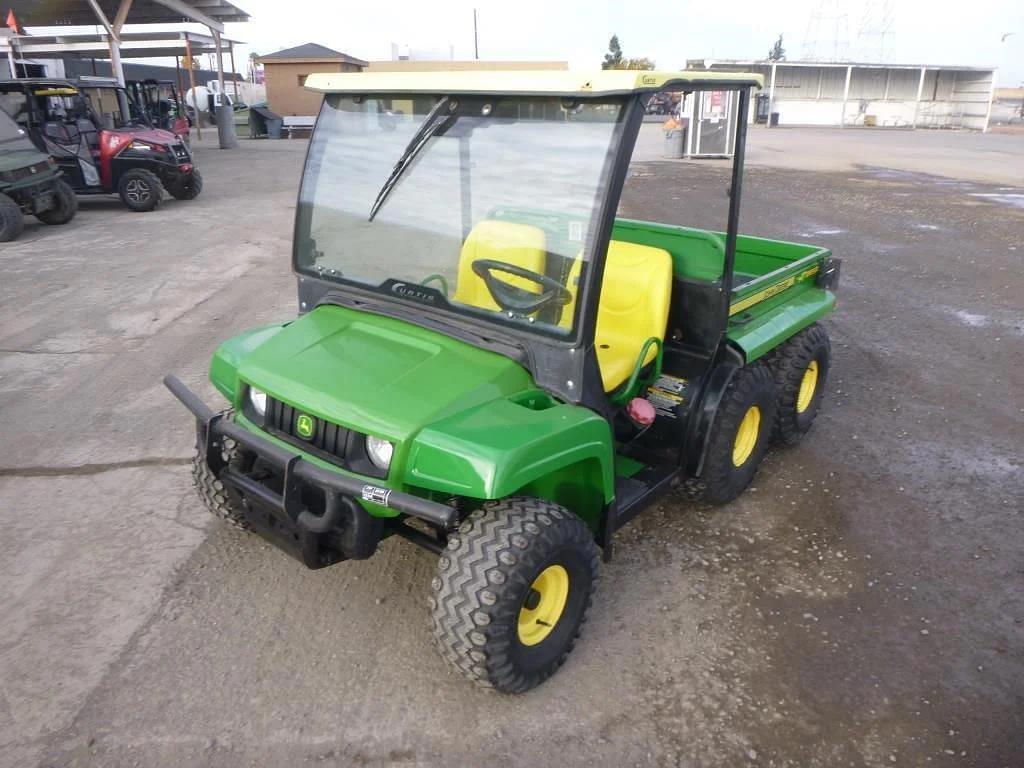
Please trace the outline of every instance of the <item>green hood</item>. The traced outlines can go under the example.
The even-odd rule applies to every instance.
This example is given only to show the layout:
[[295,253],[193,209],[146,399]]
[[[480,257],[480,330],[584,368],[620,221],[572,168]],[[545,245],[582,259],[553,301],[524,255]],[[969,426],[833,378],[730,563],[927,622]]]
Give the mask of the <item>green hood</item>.
[[534,386],[531,377],[521,366],[507,358],[429,330],[397,320],[335,306],[321,306],[284,327],[243,359],[238,370],[239,378],[277,398],[327,420],[373,435],[403,443],[423,426],[445,416]]

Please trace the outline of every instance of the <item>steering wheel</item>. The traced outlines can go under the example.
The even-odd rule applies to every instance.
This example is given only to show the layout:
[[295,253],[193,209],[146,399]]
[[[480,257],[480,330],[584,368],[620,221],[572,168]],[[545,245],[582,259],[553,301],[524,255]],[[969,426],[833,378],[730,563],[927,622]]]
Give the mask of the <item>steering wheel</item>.
[[[557,280],[517,265],[490,259],[479,259],[472,263],[472,271],[482,279],[495,302],[502,310],[530,314],[549,304],[564,305],[571,301],[573,295]],[[540,293],[534,293],[515,286],[495,276],[496,272],[506,273],[535,283],[546,289]]]

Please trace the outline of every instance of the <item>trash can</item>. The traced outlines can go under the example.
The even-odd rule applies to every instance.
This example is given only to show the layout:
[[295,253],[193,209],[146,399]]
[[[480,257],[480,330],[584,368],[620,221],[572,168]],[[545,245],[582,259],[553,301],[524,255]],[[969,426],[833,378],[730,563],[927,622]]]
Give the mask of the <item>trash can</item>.
[[779,125],[780,117],[780,112],[773,112],[770,114],[770,118],[769,127],[776,127]]
[[682,127],[677,127],[664,132],[663,157],[667,159],[679,159],[684,156],[685,136],[685,129]]

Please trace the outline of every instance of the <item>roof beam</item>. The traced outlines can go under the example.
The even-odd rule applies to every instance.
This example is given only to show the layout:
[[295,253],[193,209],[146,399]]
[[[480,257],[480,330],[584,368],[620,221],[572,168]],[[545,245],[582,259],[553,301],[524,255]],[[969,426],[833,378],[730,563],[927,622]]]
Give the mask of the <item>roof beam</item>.
[[114,34],[119,35],[129,12],[132,6],[133,0],[121,0],[121,2],[113,22],[113,30]]
[[107,18],[104,12],[97,1],[98,0],[88,0],[88,3],[92,9],[97,18],[105,29],[109,33],[116,38],[117,36],[110,22]]
[[[204,25],[217,32],[224,33],[224,25],[220,22],[202,12],[195,7],[182,0],[153,0],[157,3],[196,22]],[[92,3],[95,4],[95,0],[88,0]]]

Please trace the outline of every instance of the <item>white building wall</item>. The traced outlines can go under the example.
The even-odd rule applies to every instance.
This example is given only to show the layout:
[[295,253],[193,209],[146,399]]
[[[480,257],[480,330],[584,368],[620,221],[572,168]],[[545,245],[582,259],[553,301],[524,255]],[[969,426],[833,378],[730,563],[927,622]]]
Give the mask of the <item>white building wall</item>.
[[[917,100],[922,68],[858,64],[844,65],[776,63],[772,89],[772,65],[767,62],[712,62],[709,68],[727,71],[754,71],[765,75],[765,93],[772,93],[771,111],[779,114],[779,124],[783,126],[848,126],[911,127],[915,124],[919,127],[986,129],[995,71],[989,70],[942,68],[926,68],[920,103]],[[845,110],[843,106],[848,65],[850,69],[850,81]],[[705,61],[691,60],[687,66],[698,68],[705,66]]]

